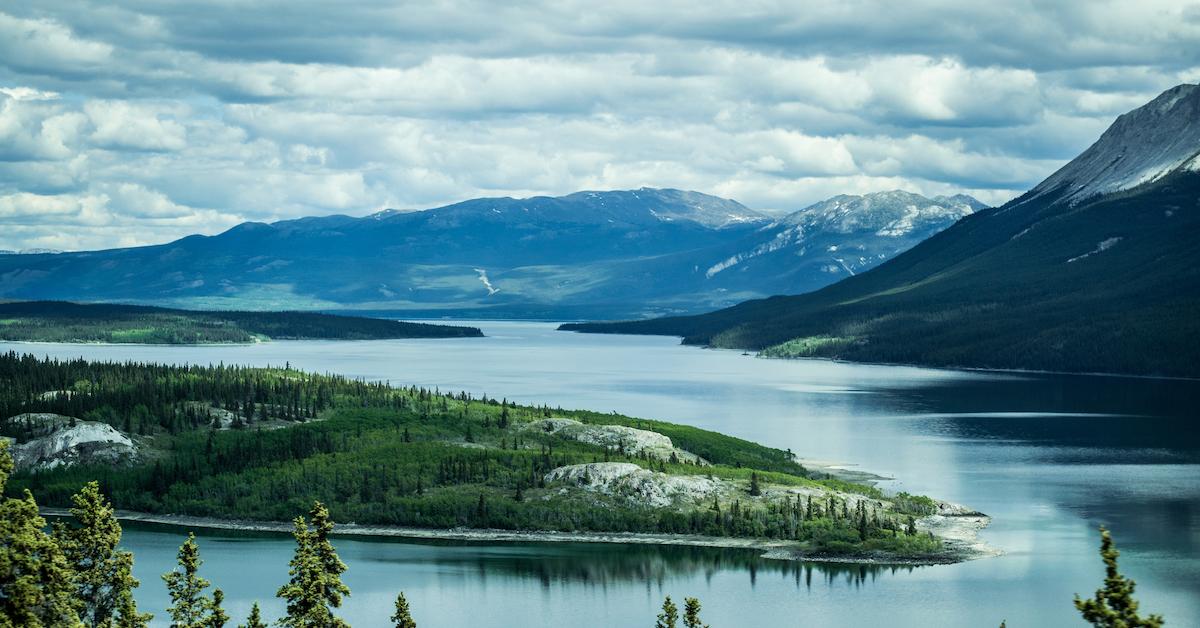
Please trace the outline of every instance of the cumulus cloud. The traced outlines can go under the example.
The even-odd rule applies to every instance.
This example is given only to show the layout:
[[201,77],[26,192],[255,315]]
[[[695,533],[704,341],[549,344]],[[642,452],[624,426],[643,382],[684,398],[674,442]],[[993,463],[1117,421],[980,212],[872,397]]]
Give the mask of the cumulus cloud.
[[214,233],[245,220],[272,220],[327,213],[366,214],[385,207],[426,207],[480,195],[562,194],[581,189],[669,186],[717,193],[769,212],[794,209],[832,195],[900,188],[931,194],[966,192],[997,204],[1029,188],[1092,142],[1114,117],[1179,82],[1200,80],[1200,10],[1193,4],[1164,0],[1041,3],[1035,0],[988,4],[922,0],[899,5],[881,0],[734,1],[609,2],[601,12],[579,0],[498,5],[480,0],[439,3],[275,1],[232,4],[42,1],[0,10],[0,248],[91,248],[159,242],[196,232]]

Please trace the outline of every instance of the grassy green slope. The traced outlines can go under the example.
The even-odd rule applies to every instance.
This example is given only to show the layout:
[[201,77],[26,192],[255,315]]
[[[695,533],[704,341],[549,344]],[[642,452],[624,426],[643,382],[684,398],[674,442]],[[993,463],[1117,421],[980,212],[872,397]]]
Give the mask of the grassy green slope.
[[[1145,188],[1071,207],[1040,199],[1023,199],[973,215],[882,266],[814,293],[752,301],[705,315],[627,323],[567,325],[564,330],[682,335],[688,343],[766,350],[767,355],[835,357],[844,359],[938,365],[1194,376],[1200,375],[1200,234],[1200,175],[1181,175]],[[1110,248],[1096,251],[1107,240]]]

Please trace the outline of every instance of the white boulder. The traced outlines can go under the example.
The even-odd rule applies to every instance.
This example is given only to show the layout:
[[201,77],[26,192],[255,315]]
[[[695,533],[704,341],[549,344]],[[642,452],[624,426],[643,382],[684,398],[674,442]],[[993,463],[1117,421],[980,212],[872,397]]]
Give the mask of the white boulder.
[[12,447],[13,462],[19,470],[45,470],[78,464],[117,464],[137,458],[137,447],[129,437],[105,423],[78,420],[60,415],[47,413],[27,413],[6,419],[5,424],[21,423],[30,437]]
[[724,489],[721,481],[703,476],[680,476],[651,471],[632,463],[614,462],[601,462],[566,466],[553,469],[544,477],[548,484],[557,482],[576,486],[583,489],[626,498],[635,503],[648,506],[664,507],[683,500],[691,502],[710,499]]
[[576,420],[564,418],[547,418],[523,424],[522,429],[547,433],[589,444],[621,450],[633,455],[645,454],[666,461],[673,452],[680,461],[707,464],[703,459],[691,453],[675,447],[670,438],[660,433],[619,425],[600,425],[586,424]]

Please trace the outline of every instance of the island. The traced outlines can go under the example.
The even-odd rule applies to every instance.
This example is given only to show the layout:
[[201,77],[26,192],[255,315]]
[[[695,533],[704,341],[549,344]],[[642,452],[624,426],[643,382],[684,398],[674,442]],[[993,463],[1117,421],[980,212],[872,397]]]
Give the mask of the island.
[[376,340],[381,339],[483,337],[482,331],[474,327],[407,322],[386,319],[294,311],[205,311],[174,309],[150,306],[52,301],[0,302],[0,340],[32,342],[172,344],[236,344],[288,339]]
[[666,544],[750,548],[777,558],[904,564],[950,563],[990,554],[973,534],[988,523],[986,515],[924,496],[886,493],[873,485],[800,464],[792,453],[695,427],[606,413],[516,404],[504,399],[371,382],[286,368],[209,367],[52,360],[11,352],[0,355],[0,432],[9,441],[17,472],[7,486],[12,495],[29,488],[45,506],[63,508],[86,482],[96,480],[125,518],[185,525],[256,530],[288,530],[288,522],[320,500],[347,534],[498,541],[569,541]]

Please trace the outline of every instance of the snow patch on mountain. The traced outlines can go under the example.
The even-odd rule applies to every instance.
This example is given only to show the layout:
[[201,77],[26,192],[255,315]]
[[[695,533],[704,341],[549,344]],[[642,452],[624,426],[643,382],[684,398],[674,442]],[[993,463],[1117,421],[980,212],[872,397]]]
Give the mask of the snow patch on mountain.
[[1072,263],[1089,257],[1096,254],[1106,251],[1110,249],[1123,239],[1120,237],[1111,237],[1099,242],[1096,248],[1089,252],[1079,256],[1073,257],[1067,260],[1067,263]]
[[480,281],[488,291],[488,295],[491,296],[501,291],[493,285],[488,276],[486,269],[478,268],[474,268],[474,270],[478,275]]
[[[710,278],[745,261],[790,247],[799,248],[798,255],[803,255],[807,246],[815,240],[833,235],[851,236],[860,239],[889,241],[917,237],[922,239],[947,227],[957,220],[987,206],[968,195],[939,196],[932,199],[909,192],[895,190],[864,195],[839,195],[792,213],[770,226],[778,231],[771,239],[749,250],[735,254],[712,265],[706,271],[706,277]],[[896,245],[887,245],[887,252],[875,252],[860,244],[859,249],[867,253],[861,259],[878,260],[896,252]],[[857,271],[842,258],[825,267],[826,272],[846,271],[853,275]],[[843,246],[838,242],[827,244],[819,242],[825,252],[836,252]]]

